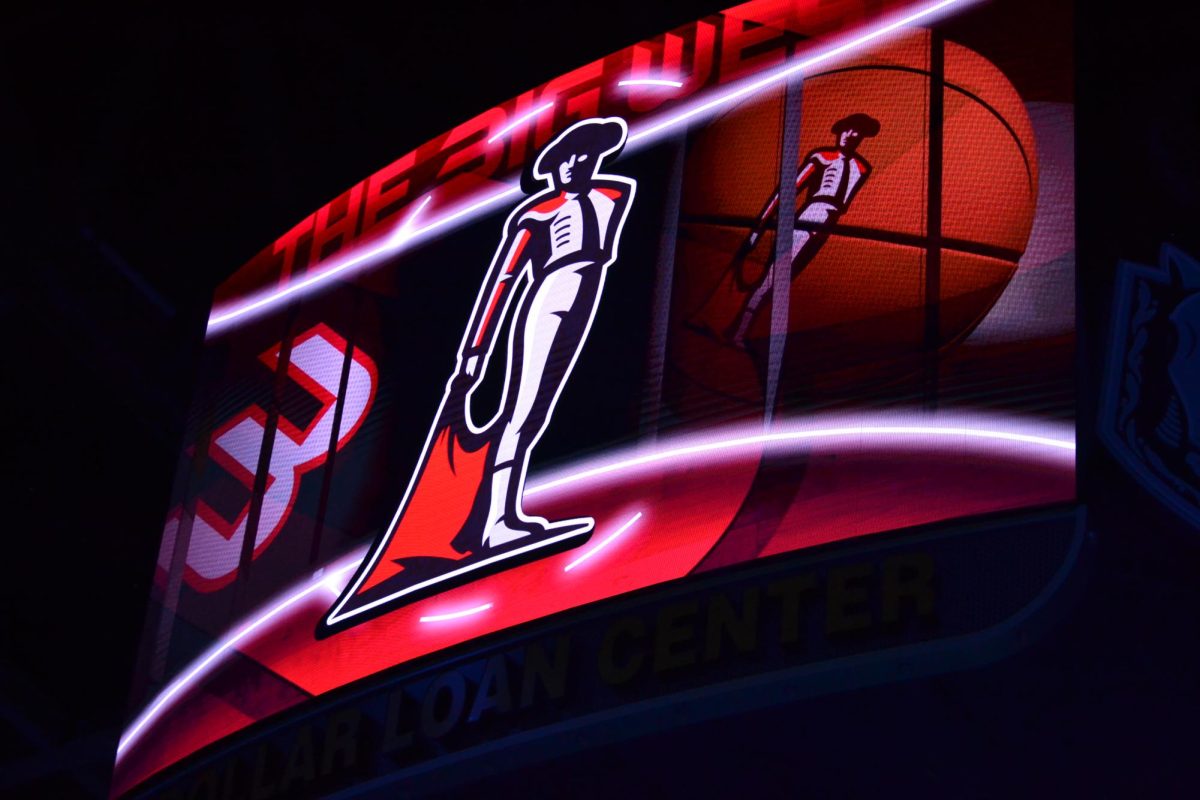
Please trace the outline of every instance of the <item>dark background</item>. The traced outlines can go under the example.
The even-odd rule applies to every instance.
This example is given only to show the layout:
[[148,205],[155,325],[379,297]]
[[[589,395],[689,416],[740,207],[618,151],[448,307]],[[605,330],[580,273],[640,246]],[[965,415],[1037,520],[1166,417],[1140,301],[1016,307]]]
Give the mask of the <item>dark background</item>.
[[[727,2],[612,2],[575,6],[538,1],[398,5],[376,12],[329,4],[225,15],[146,3],[57,7],[44,3],[9,16],[0,32],[0,104],[5,158],[3,325],[4,579],[0,583],[0,797],[104,797],[149,591],[154,561],[212,288],[276,235],[349,185],[457,122],[582,63],[725,6]],[[1200,257],[1200,40],[1183,5],[1151,0],[1136,5],[1084,2],[1076,10],[1081,381],[1080,480],[1096,542],[1083,595],[1054,631],[1018,654],[983,670],[840,694],[659,735],[553,762],[538,783],[587,795],[770,792],[845,797],[887,794],[943,796],[1082,793],[1103,796],[1191,794],[1200,773],[1193,746],[1200,694],[1200,533],[1152,502],[1094,441],[1095,409],[1115,266],[1121,257],[1153,264],[1164,240]],[[530,775],[514,775],[473,787],[473,794],[529,793]],[[1027,17],[1033,40],[1050,3],[992,0]],[[1053,42],[1038,42],[1050,65],[1063,56]]]

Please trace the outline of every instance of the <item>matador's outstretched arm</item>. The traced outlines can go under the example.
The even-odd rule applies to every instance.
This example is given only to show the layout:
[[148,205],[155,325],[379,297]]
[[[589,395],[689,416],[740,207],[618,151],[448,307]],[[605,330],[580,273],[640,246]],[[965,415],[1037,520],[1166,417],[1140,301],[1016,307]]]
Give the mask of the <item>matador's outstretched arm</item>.
[[459,352],[460,370],[472,377],[478,375],[481,358],[487,354],[502,322],[524,268],[530,257],[532,232],[529,228],[518,224],[510,227],[506,232],[491,263]]
[[[769,225],[772,218],[777,216],[780,191],[777,188],[755,220],[754,226],[735,254],[732,268],[739,283],[746,284],[747,282],[743,273],[743,265],[746,259],[754,249]],[[799,192],[812,175],[817,166],[810,156],[796,176],[796,185]]]
[[[742,251],[738,254],[744,258],[756,245],[767,228],[772,217],[777,215],[777,209],[780,193],[778,187],[768,201],[764,208],[756,218],[754,227],[742,246]],[[796,185],[798,192],[812,175],[816,166],[811,156],[797,174]]]

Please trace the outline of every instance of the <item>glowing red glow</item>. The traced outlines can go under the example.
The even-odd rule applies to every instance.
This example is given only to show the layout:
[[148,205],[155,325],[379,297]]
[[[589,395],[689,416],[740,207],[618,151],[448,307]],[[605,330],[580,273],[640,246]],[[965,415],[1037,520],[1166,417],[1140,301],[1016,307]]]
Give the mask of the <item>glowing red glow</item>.
[[[701,93],[689,100],[682,99],[662,112],[630,120],[626,152],[635,152],[676,131],[707,118],[819,66],[823,66],[883,42],[909,26],[932,23],[949,12],[965,9],[979,0],[940,0],[908,7],[837,37],[816,40],[784,65]],[[286,300],[328,286],[334,277],[345,277],[378,264],[436,234],[447,232],[480,216],[500,210],[519,195],[520,188],[511,177],[503,183],[494,179],[484,182],[488,187],[462,198],[421,227],[412,226],[372,244],[368,244],[279,287],[261,290],[214,308],[208,323],[209,336],[275,307]],[[554,103],[545,103],[492,136],[490,144],[549,111]]]
[[[208,681],[236,664],[227,657],[236,651],[314,695],[468,639],[720,565],[939,520],[1066,501],[1074,496],[1074,441],[1071,426],[984,415],[931,415],[904,411],[840,416],[781,424],[769,430],[747,427],[663,440],[656,446],[603,455],[532,481],[525,494],[531,511],[553,517],[592,513],[600,531],[613,531],[588,549],[549,556],[415,602],[321,641],[311,637],[334,595],[345,585],[365,553],[349,555],[236,627],[233,633],[182,672],[136,719],[122,737],[117,759],[135,758],[126,777],[135,783],[195,749],[244,727],[250,721],[231,718],[205,689]],[[706,558],[718,543],[741,535],[730,527],[766,453],[807,455],[806,481],[773,534],[749,550],[732,549],[723,563]],[[187,717],[190,751],[172,737],[146,737],[156,726]],[[479,608],[484,597],[492,607],[464,618],[464,624],[423,624],[420,619]],[[588,552],[594,554],[576,568],[566,569]]]

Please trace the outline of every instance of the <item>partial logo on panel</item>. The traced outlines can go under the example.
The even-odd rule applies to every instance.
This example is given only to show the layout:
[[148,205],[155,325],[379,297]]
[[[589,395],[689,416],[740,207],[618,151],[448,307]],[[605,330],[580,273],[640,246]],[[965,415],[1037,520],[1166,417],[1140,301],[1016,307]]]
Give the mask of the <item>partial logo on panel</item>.
[[1123,262],[1118,269],[1109,365],[1099,431],[1112,452],[1140,482],[1174,512],[1200,526],[1200,261],[1169,245],[1163,245],[1158,266]]
[[[303,429],[280,414],[274,434],[252,554],[255,559],[271,544],[290,518],[304,475],[323,466],[328,460],[338,401],[343,404],[335,449],[341,450],[358,430],[372,405],[378,382],[376,362],[360,349],[354,348],[346,365],[348,342],[327,326],[321,323],[295,337],[287,367],[288,376],[319,404],[318,410]],[[219,510],[224,504],[219,490],[209,488],[194,499],[194,514],[189,516],[181,504],[168,513],[158,558],[157,581],[166,583],[182,531],[186,540],[182,579],[197,592],[214,592],[230,584],[237,576],[253,498],[246,496],[231,519]],[[234,479],[238,491],[253,492],[267,428],[267,411],[253,403],[218,427],[212,434],[206,456]],[[269,369],[261,374],[268,380],[277,367],[282,343],[276,343],[261,354],[258,360]],[[346,381],[343,397],[341,379],[346,366]]]

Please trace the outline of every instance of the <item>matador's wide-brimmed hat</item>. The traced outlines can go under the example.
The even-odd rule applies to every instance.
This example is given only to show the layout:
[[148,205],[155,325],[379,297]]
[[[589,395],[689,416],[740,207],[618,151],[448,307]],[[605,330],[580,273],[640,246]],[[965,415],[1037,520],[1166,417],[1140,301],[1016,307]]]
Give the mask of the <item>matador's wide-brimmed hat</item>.
[[[550,177],[557,164],[574,154],[594,157],[598,160],[619,152],[625,143],[627,132],[627,126],[624,120],[618,117],[584,119],[574,124],[545,146],[534,162],[532,173],[535,178],[544,179]],[[549,170],[543,168],[548,165]]]
[[832,126],[831,132],[836,135],[840,135],[843,131],[852,129],[860,133],[864,138],[876,136],[880,130],[880,124],[878,120],[864,113],[855,113],[839,120]]

